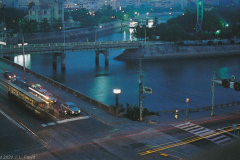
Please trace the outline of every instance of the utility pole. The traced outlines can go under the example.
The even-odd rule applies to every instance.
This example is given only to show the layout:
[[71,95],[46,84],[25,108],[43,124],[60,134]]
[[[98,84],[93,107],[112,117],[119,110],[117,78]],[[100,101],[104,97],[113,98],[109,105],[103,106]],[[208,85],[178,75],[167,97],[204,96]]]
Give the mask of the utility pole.
[[25,79],[25,59],[24,46],[24,36],[23,35],[22,40],[23,54],[23,60],[24,74],[24,81]]
[[64,36],[64,55],[65,53],[65,20],[63,24]]
[[143,89],[142,80],[142,69],[141,58],[143,50],[143,48],[141,45],[141,52],[140,50],[141,54],[140,52],[139,65],[139,102],[140,116],[140,120],[141,122],[143,117],[142,116],[143,107],[142,100]]
[[215,77],[215,70],[213,74],[213,78],[212,91],[211,89],[212,93],[212,105],[211,116],[213,116],[214,102],[215,86],[215,81],[214,83]]
[[196,32],[202,32],[202,28],[203,14],[203,0],[197,0],[197,17],[196,28]]

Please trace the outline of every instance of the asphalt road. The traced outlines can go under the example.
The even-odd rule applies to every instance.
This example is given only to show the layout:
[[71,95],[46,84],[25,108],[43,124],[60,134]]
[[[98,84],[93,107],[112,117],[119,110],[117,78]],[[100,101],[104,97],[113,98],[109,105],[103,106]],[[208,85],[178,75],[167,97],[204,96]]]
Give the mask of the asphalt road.
[[[7,90],[6,86],[0,83],[0,150],[0,159],[47,159],[51,160],[64,159],[84,159],[115,160],[137,159],[141,160],[150,159],[157,159],[172,160],[183,159],[196,159],[196,155],[205,155],[205,151],[225,149],[235,145],[236,139],[240,138],[233,135],[232,124],[240,122],[240,114],[228,108],[228,114],[224,114],[226,110],[222,110],[222,115],[216,118],[209,119],[201,118],[194,121],[178,121],[165,124],[126,121],[122,117],[123,122],[115,125],[107,124],[82,112],[79,116],[74,116],[64,117],[60,116],[56,113],[52,116],[45,114],[35,114],[27,109],[10,100],[7,95]],[[201,159],[207,159],[207,156]],[[236,155],[232,158],[238,158]],[[204,135],[202,133],[209,133]],[[1,74],[0,78],[3,78]]]

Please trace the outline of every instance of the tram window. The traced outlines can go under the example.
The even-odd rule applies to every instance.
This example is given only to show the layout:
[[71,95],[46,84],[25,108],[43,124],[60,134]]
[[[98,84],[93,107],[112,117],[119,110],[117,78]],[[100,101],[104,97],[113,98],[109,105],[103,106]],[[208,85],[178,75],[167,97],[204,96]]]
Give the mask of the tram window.
[[39,104],[40,108],[44,108],[44,104]]

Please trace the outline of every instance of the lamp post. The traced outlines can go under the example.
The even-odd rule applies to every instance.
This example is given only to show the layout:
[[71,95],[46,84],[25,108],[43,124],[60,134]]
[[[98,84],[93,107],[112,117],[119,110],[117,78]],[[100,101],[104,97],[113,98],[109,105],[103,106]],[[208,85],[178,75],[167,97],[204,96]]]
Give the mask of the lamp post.
[[18,46],[22,46],[23,50],[23,60],[24,74],[24,80],[25,78],[25,59],[24,46],[27,45],[28,45],[28,43],[24,43],[24,35],[22,38],[22,44],[18,44]]
[[187,107],[186,110],[186,120],[188,120],[188,104],[190,100],[189,98],[186,98]]
[[146,42],[146,27],[142,26],[140,27],[143,28],[144,28],[145,32],[145,44]]
[[120,93],[121,95],[121,89],[113,89],[113,92],[116,96],[116,106],[118,106],[118,98]]
[[5,46],[6,44],[7,43],[3,41],[4,37],[3,38],[4,31],[6,34],[6,28],[4,27],[2,34],[2,41],[0,42],[1,46],[1,58],[3,58],[3,48],[2,50],[4,44]]
[[220,30],[217,30],[215,34],[217,35],[217,46],[218,44],[218,35],[220,34]]
[[214,102],[215,86],[215,82],[214,84],[215,76],[215,70],[213,74],[213,78],[212,91],[211,89],[212,93],[212,103],[211,116],[213,116]]
[[65,22],[64,20],[63,25],[64,37],[64,55],[65,53]]

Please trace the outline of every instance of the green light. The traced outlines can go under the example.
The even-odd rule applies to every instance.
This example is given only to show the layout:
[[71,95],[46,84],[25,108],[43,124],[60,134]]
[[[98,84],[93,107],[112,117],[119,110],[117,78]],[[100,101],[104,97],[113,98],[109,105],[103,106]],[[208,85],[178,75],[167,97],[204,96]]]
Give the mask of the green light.
[[228,27],[229,25],[230,24],[225,24],[225,27]]
[[217,30],[215,34],[220,34],[220,30]]

